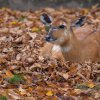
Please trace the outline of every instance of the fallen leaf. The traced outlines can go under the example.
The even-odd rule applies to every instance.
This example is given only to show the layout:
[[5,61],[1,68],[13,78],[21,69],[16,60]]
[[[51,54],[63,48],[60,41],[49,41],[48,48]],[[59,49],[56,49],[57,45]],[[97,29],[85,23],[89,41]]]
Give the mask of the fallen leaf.
[[90,89],[91,88],[95,87],[95,83],[91,80],[90,79],[87,83],[86,81],[86,87],[87,85]]
[[53,96],[54,95],[52,91],[49,91],[45,94],[48,96]]
[[14,76],[10,70],[7,70],[6,73],[6,77],[9,78],[13,77]]
[[33,29],[32,27],[32,32],[39,32],[41,30],[39,28],[35,27]]
[[21,87],[23,86],[20,86],[19,89],[20,94],[22,95],[26,95],[27,94],[26,90]]
[[37,33],[33,32],[35,33],[29,32],[28,33],[31,38],[32,36],[33,41],[36,37],[37,35]]
[[69,78],[69,74],[67,73],[66,73],[62,75],[66,80]]
[[21,98],[19,94],[17,93],[12,89],[11,88],[8,92],[8,94],[12,99],[10,100],[20,100]]

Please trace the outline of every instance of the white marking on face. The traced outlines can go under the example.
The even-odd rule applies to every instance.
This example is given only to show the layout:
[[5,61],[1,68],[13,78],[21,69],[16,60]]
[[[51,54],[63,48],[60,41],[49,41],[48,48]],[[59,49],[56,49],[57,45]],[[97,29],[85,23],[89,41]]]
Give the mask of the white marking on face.
[[65,29],[64,34],[66,37],[67,35],[67,31]]
[[50,38],[50,42],[54,41],[54,39],[52,38]]
[[55,28],[54,27],[53,31],[57,31],[59,29]]
[[52,51],[59,52],[57,51],[61,51],[61,47],[58,45],[54,45],[52,49]]
[[64,41],[64,37],[62,37],[57,41],[62,42]]

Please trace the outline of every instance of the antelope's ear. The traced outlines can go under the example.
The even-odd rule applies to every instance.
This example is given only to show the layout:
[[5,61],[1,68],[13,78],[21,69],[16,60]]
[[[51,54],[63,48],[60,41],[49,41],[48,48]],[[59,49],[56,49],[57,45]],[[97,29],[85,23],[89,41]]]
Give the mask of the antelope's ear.
[[80,27],[84,25],[86,20],[86,16],[82,16],[79,18],[73,23],[72,24],[73,27]]
[[52,17],[45,13],[44,13],[40,16],[40,20],[41,20],[43,24],[48,25],[50,25],[51,24],[53,19],[52,18]]

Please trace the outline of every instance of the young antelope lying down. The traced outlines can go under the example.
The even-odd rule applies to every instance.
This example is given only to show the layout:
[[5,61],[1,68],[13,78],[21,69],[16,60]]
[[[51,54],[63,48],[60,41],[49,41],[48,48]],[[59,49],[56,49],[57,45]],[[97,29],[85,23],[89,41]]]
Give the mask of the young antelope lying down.
[[51,54],[56,58],[62,57],[59,59],[63,59],[67,61],[83,63],[83,62],[88,61],[98,62],[100,60],[99,55],[99,47],[97,43],[97,42],[92,41],[91,39],[87,38],[84,40],[78,40],[73,32],[72,27],[73,26],[69,25],[67,27],[66,20],[63,18],[59,18],[53,21],[52,20],[51,16],[49,16],[46,14],[45,14],[41,16],[41,19],[44,24],[45,21],[45,25],[48,25],[49,29],[48,33],[45,38],[48,43],[44,46],[44,49],[43,47],[41,53],[42,55],[46,55],[46,54],[50,56]]

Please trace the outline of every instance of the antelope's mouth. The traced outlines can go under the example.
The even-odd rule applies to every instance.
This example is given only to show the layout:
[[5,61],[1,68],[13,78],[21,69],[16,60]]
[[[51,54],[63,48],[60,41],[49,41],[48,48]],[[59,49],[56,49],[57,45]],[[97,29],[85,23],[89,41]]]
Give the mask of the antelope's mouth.
[[47,42],[53,42],[57,40],[57,39],[50,36],[46,36],[45,39]]

